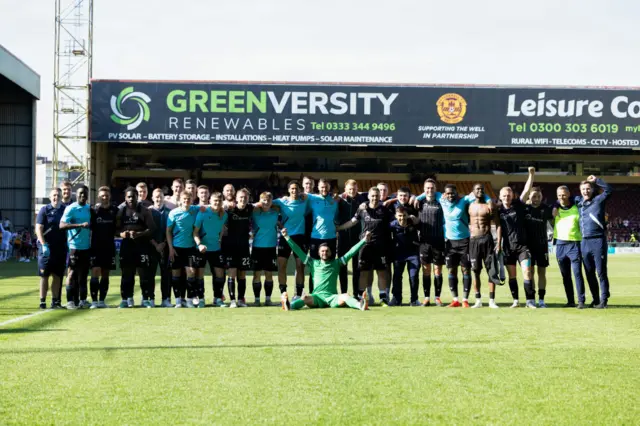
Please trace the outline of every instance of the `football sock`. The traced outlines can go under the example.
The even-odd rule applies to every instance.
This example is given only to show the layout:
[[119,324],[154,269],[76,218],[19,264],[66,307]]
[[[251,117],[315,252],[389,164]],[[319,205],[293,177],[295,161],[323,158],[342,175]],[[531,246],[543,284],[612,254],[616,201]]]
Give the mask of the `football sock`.
[[268,298],[270,298],[272,294],[274,285],[273,281],[265,281],[264,284],[265,296]]

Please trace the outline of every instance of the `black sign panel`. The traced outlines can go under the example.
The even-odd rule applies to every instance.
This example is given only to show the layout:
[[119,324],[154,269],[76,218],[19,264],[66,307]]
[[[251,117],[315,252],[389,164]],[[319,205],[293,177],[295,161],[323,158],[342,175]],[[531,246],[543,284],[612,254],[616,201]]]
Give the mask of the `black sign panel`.
[[96,142],[124,142],[226,144],[357,145],[420,146],[606,148],[640,148],[640,91],[629,90],[541,88],[346,85],[214,83],[93,81],[91,95],[91,141]]

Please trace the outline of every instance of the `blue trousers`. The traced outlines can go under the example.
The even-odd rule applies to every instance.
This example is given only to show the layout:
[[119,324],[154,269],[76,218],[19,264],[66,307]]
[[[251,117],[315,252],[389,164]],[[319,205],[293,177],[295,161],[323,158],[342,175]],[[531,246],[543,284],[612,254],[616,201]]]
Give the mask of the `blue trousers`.
[[556,257],[562,277],[568,303],[575,303],[574,293],[572,279],[572,272],[576,282],[576,290],[578,294],[578,301],[584,303],[585,301],[585,287],[582,272],[582,258],[580,242],[564,241],[558,241],[556,247]]
[[598,237],[594,238],[584,238],[581,244],[581,247],[586,278],[595,303],[601,301],[606,303],[610,297],[607,265],[608,259],[608,245],[605,237]]
[[411,302],[418,301],[419,279],[418,272],[420,268],[420,263],[418,255],[394,261],[393,278],[393,284],[392,295],[398,302],[402,302],[402,292],[403,274],[406,266],[408,270],[409,274],[411,297]]

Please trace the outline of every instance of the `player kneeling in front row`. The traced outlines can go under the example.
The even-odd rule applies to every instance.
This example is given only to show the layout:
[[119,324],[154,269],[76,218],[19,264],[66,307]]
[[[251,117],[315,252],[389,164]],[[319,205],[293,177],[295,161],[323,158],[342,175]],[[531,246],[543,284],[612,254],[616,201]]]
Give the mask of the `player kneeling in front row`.
[[332,256],[331,250],[328,244],[320,244],[318,251],[319,259],[313,259],[301,250],[299,246],[290,238],[285,227],[281,233],[294,252],[304,263],[310,267],[310,272],[314,280],[314,292],[290,303],[286,291],[281,295],[282,310],[301,309],[306,305],[310,308],[335,308],[347,306],[354,309],[368,310],[368,296],[365,290],[360,301],[346,293],[338,295],[337,288],[337,282],[341,265],[346,265],[351,258],[371,239],[371,232],[367,232],[362,240],[348,251],[350,252],[339,258],[331,260]]

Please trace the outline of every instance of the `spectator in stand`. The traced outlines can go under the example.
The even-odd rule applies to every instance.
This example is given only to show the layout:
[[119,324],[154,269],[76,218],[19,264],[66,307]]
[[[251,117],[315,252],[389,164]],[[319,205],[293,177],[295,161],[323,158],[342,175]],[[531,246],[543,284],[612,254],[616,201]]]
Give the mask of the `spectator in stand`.
[[623,227],[625,228],[629,228],[629,221],[628,219],[624,219],[622,223],[623,223]]

